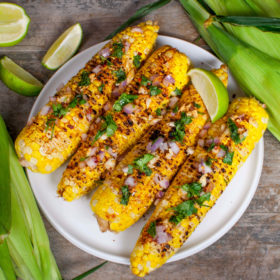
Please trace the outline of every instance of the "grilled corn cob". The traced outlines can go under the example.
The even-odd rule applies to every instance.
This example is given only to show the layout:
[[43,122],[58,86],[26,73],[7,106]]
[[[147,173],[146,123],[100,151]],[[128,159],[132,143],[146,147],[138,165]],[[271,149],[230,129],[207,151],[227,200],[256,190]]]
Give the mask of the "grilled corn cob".
[[[197,139],[197,135],[204,125],[209,117],[202,99],[191,83],[183,93],[181,99],[176,103],[179,97],[174,97],[171,104],[173,108],[161,121],[154,125],[123,159],[112,173],[105,181],[103,185],[99,187],[92,197],[91,204],[92,209],[96,216],[102,231],[109,230],[117,232],[125,230],[137,221],[148,209],[156,198],[161,198],[176,172],[187,156],[188,148],[194,145]],[[148,167],[152,169],[152,174],[146,174],[135,168],[129,172],[129,168],[133,167],[133,162],[139,158],[143,157],[148,153],[155,157],[149,162]],[[180,122],[184,116],[186,121],[183,125],[182,130],[184,134],[181,139],[174,139],[174,131],[179,128]],[[227,73],[223,65],[220,69],[214,71],[217,76],[221,78],[225,85],[227,84]],[[128,197],[126,203],[122,203],[124,195],[122,191],[123,188],[128,189],[130,197]],[[207,122],[206,127],[211,124]]]
[[113,110],[106,113],[102,120],[98,119],[93,125],[86,139],[73,157],[68,165],[58,186],[58,194],[62,196],[69,201],[77,198],[93,189],[94,183],[114,168],[118,156],[122,154],[140,138],[148,127],[159,120],[155,111],[166,106],[169,102],[171,94],[176,88],[181,89],[188,81],[187,71],[190,63],[186,56],[175,49],[165,45],[153,53],[143,66],[137,73],[134,80],[126,89],[127,95],[134,98],[123,107],[124,96],[123,95],[115,102]]
[[183,244],[215,203],[239,168],[253,150],[255,145],[261,138],[266,128],[268,120],[268,115],[261,105],[254,98],[238,98],[231,104],[227,115],[212,125],[203,139],[205,144],[197,146],[188,157],[186,161],[179,171],[164,197],[159,203],[143,230],[131,255],[131,268],[133,273],[142,277],[164,264]]
[[149,55],[152,50],[156,40],[159,27],[151,22],[146,22],[134,27],[130,27],[118,34],[95,55],[63,88],[59,90],[32,120],[21,132],[17,138],[15,144],[16,150],[22,165],[30,169],[35,172],[46,173],[52,172],[65,162],[68,157],[75,151],[81,139],[81,136],[88,131],[90,124],[101,112],[103,106],[111,96],[111,92],[117,94],[122,91],[125,87],[133,78],[135,73],[141,62]]

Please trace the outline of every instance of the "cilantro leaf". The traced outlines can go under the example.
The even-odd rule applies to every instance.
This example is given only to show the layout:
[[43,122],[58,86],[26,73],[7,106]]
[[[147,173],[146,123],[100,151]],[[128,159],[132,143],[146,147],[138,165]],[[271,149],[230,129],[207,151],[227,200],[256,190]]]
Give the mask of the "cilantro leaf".
[[128,170],[127,174],[132,174],[133,172],[133,165],[129,164],[128,166]]
[[55,123],[56,119],[50,118],[48,118],[46,124],[45,132],[46,130],[47,132],[50,127],[51,129],[51,140],[53,137],[54,133]]
[[141,64],[141,57],[138,53],[137,55],[135,55],[133,59],[133,63],[136,68],[139,68]]
[[200,196],[200,197],[196,199],[196,201],[201,207],[205,201],[209,201],[211,196],[211,193],[206,193]]
[[232,165],[233,158],[234,154],[234,152],[228,152],[227,150],[227,152],[224,158],[223,157],[223,162],[229,165]]
[[53,114],[55,116],[59,118],[65,116],[68,111],[68,108],[63,107],[60,103],[56,104],[52,104]]
[[120,42],[117,42],[113,43],[113,49],[112,56],[121,59],[123,55],[123,47],[124,47],[122,43]]
[[182,93],[183,92],[179,89],[177,87],[174,91],[174,92],[176,96],[180,96]]
[[175,130],[172,131],[172,137],[174,137],[176,141],[178,141],[182,142],[183,139],[185,135],[185,125],[190,124],[192,122],[192,118],[189,116],[187,116],[185,112],[182,112],[181,115],[181,119],[177,120],[175,123]]
[[90,85],[90,81],[89,74],[87,71],[83,71],[81,74],[81,78],[79,84],[77,85],[82,86],[86,86]]
[[237,144],[241,143],[245,138],[245,137],[242,139],[241,140],[238,132],[238,128],[234,121],[230,118],[228,120],[228,125],[230,132],[231,139]]
[[124,205],[127,205],[129,200],[129,198],[131,194],[129,190],[129,187],[126,185],[125,185],[121,187],[122,199],[121,197],[120,203]]
[[105,85],[103,84],[101,84],[98,88],[99,93],[100,92],[103,92],[103,89]]
[[171,216],[170,221],[171,222],[176,224],[180,223],[183,219],[196,213],[197,211],[197,210],[194,205],[195,205],[194,201],[192,200],[187,200],[172,208],[171,209],[175,211],[174,215]]
[[201,105],[200,105],[195,102],[194,101],[194,106],[199,109],[200,107],[201,109]]
[[117,77],[117,81],[115,82],[119,83],[125,80],[126,79],[126,75],[125,71],[121,68],[117,69],[119,70],[114,71],[115,76]]
[[173,113],[177,113],[179,109],[178,106],[179,105],[176,105],[173,110]]
[[161,109],[159,108],[157,110],[156,108],[156,112],[155,110],[157,116],[161,116]]
[[136,99],[139,97],[136,95],[132,95],[124,93],[123,93],[115,103],[114,102],[113,109],[118,112],[122,110],[123,106],[124,106],[129,103],[131,103]]
[[141,85],[143,86],[147,86],[151,84],[152,83],[148,78],[143,75],[141,77]]
[[208,146],[207,150],[209,153],[215,146],[214,140],[209,147]]
[[193,196],[197,196],[199,195],[202,188],[202,187],[201,183],[197,182],[192,182],[194,183],[186,184],[182,185],[181,187],[184,191],[188,193],[188,196],[189,198]]
[[161,89],[156,86],[151,86],[150,89],[150,94],[151,96],[155,96],[161,93]]
[[156,235],[156,222],[154,221],[152,222],[151,222],[147,230],[148,234],[154,238]]
[[152,171],[147,165],[151,159],[152,160],[154,157],[154,155],[147,153],[147,154],[134,160],[134,167],[136,168],[147,175],[148,176],[150,176],[152,173]]

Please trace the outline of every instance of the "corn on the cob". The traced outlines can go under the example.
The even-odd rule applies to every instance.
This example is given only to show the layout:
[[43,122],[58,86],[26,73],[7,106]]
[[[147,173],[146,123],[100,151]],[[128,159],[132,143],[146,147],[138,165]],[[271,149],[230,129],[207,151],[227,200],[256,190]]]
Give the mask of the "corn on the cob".
[[[176,172],[187,156],[188,148],[194,145],[197,139],[197,135],[204,125],[209,117],[202,100],[200,96],[191,84],[183,92],[181,99],[175,104],[179,97],[174,97],[171,104],[173,108],[161,121],[154,125],[123,159],[112,173],[105,181],[103,185],[99,187],[92,197],[91,204],[92,209],[96,216],[102,231],[109,230],[117,232],[125,230],[137,221],[148,209],[156,198],[162,197],[165,191]],[[148,164],[152,171],[152,174],[146,174],[136,169],[128,172],[129,166],[131,167],[134,161],[148,153],[155,157]],[[179,142],[174,138],[175,125],[177,124],[177,129],[184,113],[187,121],[183,126],[182,130],[185,134]],[[221,69],[215,71],[216,75],[221,78],[225,85],[227,84],[227,73],[222,65]],[[123,195],[121,191],[123,187],[128,188],[130,195],[126,204],[122,204]]]
[[[164,107],[169,103],[170,96],[176,88],[181,89],[188,81],[187,72],[190,62],[186,56],[175,49],[168,46],[164,46],[154,52],[141,69],[137,73],[131,84],[127,87],[126,91],[129,95],[138,98],[133,100],[122,108],[117,108],[105,114],[103,122],[98,118],[89,132],[86,140],[80,144],[81,146],[71,160],[64,173],[61,181],[58,187],[58,194],[62,196],[69,201],[77,198],[89,192],[93,188],[94,182],[100,179],[107,171],[107,173],[114,168],[117,157],[122,154],[140,138],[148,127],[159,120],[155,111]],[[122,95],[115,104],[121,106]]]
[[69,156],[75,151],[81,139],[81,136],[88,131],[90,124],[101,112],[103,106],[111,96],[112,91],[116,94],[124,90],[125,86],[132,80],[139,65],[149,55],[152,50],[156,40],[159,27],[151,22],[146,22],[134,27],[130,27],[117,35],[96,54],[63,88],[59,90],[32,120],[20,133],[15,143],[16,150],[23,166],[27,167],[35,172],[48,173],[53,171],[66,161]]
[[159,203],[143,230],[131,255],[131,268],[133,273],[139,276],[143,276],[164,264],[183,244],[215,203],[239,168],[253,150],[255,145],[261,138],[266,128],[268,120],[268,115],[261,105],[254,98],[238,98],[231,104],[227,115],[212,125],[203,139],[205,145],[197,145],[192,154],[188,155],[186,162],[182,166],[164,197]]

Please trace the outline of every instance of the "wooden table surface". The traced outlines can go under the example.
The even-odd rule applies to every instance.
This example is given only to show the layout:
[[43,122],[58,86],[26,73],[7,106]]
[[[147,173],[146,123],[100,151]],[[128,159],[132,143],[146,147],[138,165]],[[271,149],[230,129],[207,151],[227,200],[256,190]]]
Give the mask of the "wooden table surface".
[[[265,146],[265,153],[263,171],[257,191],[248,209],[239,221],[229,232],[213,245],[192,257],[165,265],[144,279],[187,279],[200,280],[209,279],[213,280],[224,279],[280,279],[280,143],[267,131],[264,138]],[[25,39],[17,45],[9,48],[0,48],[0,55],[7,55],[43,82],[46,83],[54,73],[41,66],[40,61],[53,41],[68,27],[76,22],[80,22],[84,32],[84,36],[80,52],[96,43],[103,41],[105,37],[131,15],[138,7],[152,1],[112,0],[57,0],[53,1],[23,0],[13,2],[21,5],[25,8],[31,19],[29,31]],[[64,279],[69,279],[102,262],[102,260],[86,253],[74,246],[65,239],[44,219],[49,236],[51,245],[60,270]],[[198,35],[178,1],[173,1],[168,5],[149,15],[145,19],[157,20],[161,27],[160,34],[169,35],[189,41],[194,41]],[[14,139],[25,124],[29,113],[36,98],[25,97],[12,92],[0,82],[0,113],[4,118],[10,133]],[[138,279],[130,273],[129,266],[112,263],[108,264],[86,279]],[[206,47],[202,40],[196,44]]]

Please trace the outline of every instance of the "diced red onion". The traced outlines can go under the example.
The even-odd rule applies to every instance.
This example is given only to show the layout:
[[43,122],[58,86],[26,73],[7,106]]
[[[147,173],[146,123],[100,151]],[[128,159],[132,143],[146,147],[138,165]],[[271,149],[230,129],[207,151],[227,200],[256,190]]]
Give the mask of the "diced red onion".
[[98,53],[105,58],[109,57],[110,55],[110,49],[109,48],[105,48],[103,49]]
[[163,189],[167,189],[169,186],[169,181],[166,179],[162,179],[159,183],[159,184]]
[[103,107],[106,112],[112,108],[112,103],[111,102],[107,102],[104,106],[105,107]]
[[102,151],[101,150],[98,154],[100,162],[101,161],[104,159],[105,153]]
[[115,167],[115,163],[116,163],[114,159],[111,159],[107,160],[105,164],[105,168],[108,170],[113,169]]
[[140,87],[138,91],[139,94],[147,94],[147,90],[143,87]]
[[175,106],[179,99],[178,97],[172,97],[171,99],[170,97],[169,107],[172,108]]
[[93,117],[89,112],[88,114],[87,112],[86,117],[89,122],[92,121]]
[[41,110],[40,115],[44,115],[43,116],[48,114],[49,110],[50,112],[51,107],[47,105],[43,106],[43,108]]
[[214,142],[216,145],[220,143],[220,138],[219,137],[215,137],[214,140]]
[[56,101],[56,97],[52,96],[50,97],[49,98],[49,99],[51,102],[55,102]]
[[127,166],[123,168],[122,171],[127,174],[128,172],[128,166]]
[[130,114],[134,112],[135,108],[133,105],[134,104],[128,103],[130,104],[126,104],[123,108],[123,111],[128,114]]
[[164,225],[157,225],[156,228],[156,234],[155,239],[158,244],[161,244],[166,243],[172,239],[172,236],[168,233],[164,230],[166,230]]
[[160,151],[163,152],[167,151],[168,149],[168,144],[166,143],[162,143],[160,146]]
[[108,149],[108,153],[113,157],[116,158],[117,157],[117,153],[113,152],[112,148],[111,147]]
[[130,47],[130,43],[127,41],[126,40],[124,44],[125,52],[126,53],[127,53]]
[[151,102],[151,98],[148,98],[146,101],[146,105],[148,109],[149,107]]
[[218,159],[219,158],[223,158],[225,156],[226,152],[225,150],[224,152],[224,150],[220,148],[218,153],[217,154]]
[[79,162],[79,168],[81,168],[81,169],[86,167],[86,163],[83,161],[81,162]]
[[96,154],[97,148],[98,147],[93,147],[92,149],[91,147],[87,155],[90,157]]
[[119,87],[115,87],[112,92],[112,94],[114,97],[118,97],[120,95],[120,91]]
[[139,27],[135,26],[137,27],[133,27],[131,30],[131,32],[136,32],[143,33],[143,30]]
[[66,126],[70,129],[74,129],[74,126],[70,124],[69,124]]
[[200,162],[202,163],[199,163],[198,167],[198,171],[204,174],[211,173],[212,171],[211,167],[207,165],[206,165],[204,161]]
[[96,67],[92,69],[92,73],[93,73],[97,74],[101,71],[102,67],[101,65],[97,65]]
[[213,142],[215,140],[211,139],[207,139],[206,142],[206,144],[210,146]]
[[160,147],[160,145],[163,143],[164,139],[163,137],[158,137],[155,142],[151,145],[151,150],[149,151],[154,152]]
[[126,185],[130,187],[134,187],[136,185],[135,180],[132,176],[128,176],[130,177],[127,177],[124,183],[124,185]]
[[150,78],[151,81],[153,81],[159,77],[159,74],[153,74]]
[[203,148],[204,146],[204,139],[199,139],[198,141],[198,145]]
[[125,80],[121,82],[119,86],[119,91],[123,92],[123,91],[127,85],[127,81]]
[[167,86],[170,84],[174,84],[175,82],[174,78],[170,75],[168,75],[163,79],[163,83],[166,87]]
[[156,173],[153,178],[153,179],[156,184],[160,184],[158,183],[162,180],[161,176],[157,173]]
[[87,159],[86,158],[85,163],[91,168],[95,168],[97,165],[97,159],[95,157],[91,157]]
[[173,153],[177,155],[179,153],[180,149],[176,143],[174,142],[170,142],[168,143]]
[[207,122],[204,126],[203,129],[208,130],[211,126],[211,122]]
[[82,141],[85,141],[87,138],[87,134],[83,133],[81,136]]
[[98,117],[95,122],[96,123],[98,123],[102,120],[100,119],[102,118]]
[[202,129],[199,134],[199,138],[200,137],[202,138],[206,136],[207,132],[207,130],[206,129]]
[[163,197],[164,196],[164,192],[162,191],[160,191],[154,196],[159,199]]
[[63,84],[62,82],[57,86],[56,91],[60,91],[64,86],[64,82]]

